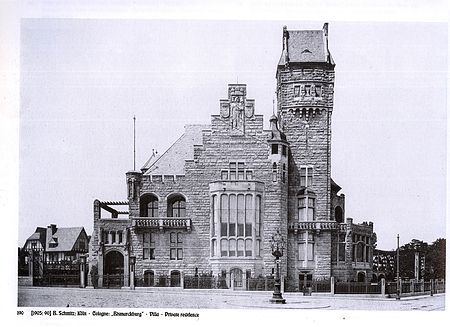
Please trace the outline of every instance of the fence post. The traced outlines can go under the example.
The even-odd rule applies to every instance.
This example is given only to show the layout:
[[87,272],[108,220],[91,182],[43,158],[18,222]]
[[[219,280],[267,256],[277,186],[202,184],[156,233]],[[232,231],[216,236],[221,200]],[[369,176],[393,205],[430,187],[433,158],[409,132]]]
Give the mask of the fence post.
[[80,256],[81,261],[80,266],[80,286],[81,288],[85,288],[86,286],[85,274],[86,264],[86,258],[83,254],[82,256]]
[[333,275],[330,280],[330,289],[331,295],[334,295],[335,293],[335,279]]
[[385,296],[386,292],[386,283],[385,278],[382,278],[381,281],[381,295],[384,296]]
[[430,292],[430,296],[433,296],[434,288],[434,279],[431,279]]
[[267,275],[264,279],[265,287],[264,285],[264,290],[267,291],[268,289],[268,284]]
[[284,276],[282,276],[280,277],[281,281],[281,292],[284,293],[285,283]]
[[129,288],[132,290],[136,289],[135,288],[135,265],[136,259],[133,255],[132,257],[131,255],[129,264],[130,274],[130,281]]

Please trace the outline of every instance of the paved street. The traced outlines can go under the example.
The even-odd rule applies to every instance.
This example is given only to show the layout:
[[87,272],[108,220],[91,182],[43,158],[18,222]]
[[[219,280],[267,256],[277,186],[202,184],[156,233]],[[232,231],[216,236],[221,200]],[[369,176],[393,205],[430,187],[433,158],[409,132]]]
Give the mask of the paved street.
[[285,293],[284,297],[288,302],[284,305],[279,305],[268,303],[272,292],[259,292],[220,290],[184,290],[172,288],[138,288],[134,291],[127,289],[95,289],[63,288],[19,287],[18,294],[18,306],[33,307],[88,307],[115,308],[169,308],[204,309],[212,308],[217,309],[262,309],[266,308],[281,309],[315,309],[338,310],[391,310],[396,311],[415,310],[432,311],[445,309],[445,295],[406,297],[399,300],[377,297],[346,295],[322,295],[304,296],[300,293]]

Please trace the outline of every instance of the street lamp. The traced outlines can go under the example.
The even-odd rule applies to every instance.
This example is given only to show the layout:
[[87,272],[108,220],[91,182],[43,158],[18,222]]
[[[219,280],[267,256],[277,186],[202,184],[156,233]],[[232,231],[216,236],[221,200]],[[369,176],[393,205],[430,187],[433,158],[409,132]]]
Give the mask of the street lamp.
[[280,265],[279,267],[280,259],[281,256],[282,258],[285,245],[285,242],[282,236],[278,230],[276,234],[272,236],[272,238],[270,242],[271,244],[272,255],[275,257],[276,267],[276,276],[275,280],[273,296],[270,300],[271,303],[281,304],[285,304],[286,300],[282,298],[280,279]]

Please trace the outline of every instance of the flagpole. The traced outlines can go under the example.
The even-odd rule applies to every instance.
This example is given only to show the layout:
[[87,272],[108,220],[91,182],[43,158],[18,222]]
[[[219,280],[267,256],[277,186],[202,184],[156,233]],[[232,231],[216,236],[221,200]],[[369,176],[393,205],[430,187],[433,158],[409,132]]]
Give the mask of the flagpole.
[[136,169],[136,164],[135,166],[136,159],[135,161],[136,151],[136,126],[136,118],[134,115],[133,120],[134,121],[133,124],[134,124],[133,127],[133,168],[134,172]]

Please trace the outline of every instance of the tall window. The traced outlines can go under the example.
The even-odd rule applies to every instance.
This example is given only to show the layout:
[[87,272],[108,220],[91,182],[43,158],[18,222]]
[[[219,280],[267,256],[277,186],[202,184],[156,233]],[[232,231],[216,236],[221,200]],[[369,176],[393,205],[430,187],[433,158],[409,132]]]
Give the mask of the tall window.
[[300,186],[303,187],[309,187],[312,185],[313,181],[313,168],[309,166],[304,166],[300,168]]
[[299,247],[299,256],[298,258],[300,262],[314,261],[315,255],[314,247],[315,243],[314,236],[311,232],[301,232],[298,237],[299,237],[298,245]]
[[344,233],[339,233],[338,238],[338,261],[345,261],[345,238],[346,238]]
[[315,219],[315,197],[314,197],[310,195],[305,195],[307,196],[303,196],[298,199],[298,220],[301,221],[314,221]]
[[158,217],[158,201],[157,197],[151,194],[144,194],[140,199],[140,216],[143,217]]
[[272,181],[275,182],[277,181],[277,171],[278,173],[277,164],[275,163],[273,163],[272,168]]
[[169,197],[168,200],[168,205],[167,216],[170,217],[186,217],[186,202],[184,197],[180,195],[174,195],[176,196]]
[[182,260],[183,258],[183,253],[182,240],[183,234],[180,232],[171,232],[170,235],[170,260]]
[[[212,196],[213,204],[213,214],[212,223],[218,228],[211,228],[211,249],[212,256],[218,255],[225,257],[245,256],[249,257],[253,256],[254,237],[260,238],[261,232],[261,215],[260,211],[261,205],[261,199],[259,195],[255,198],[253,194],[221,194]],[[220,205],[220,211],[215,207]],[[216,249],[216,244],[221,249]],[[219,197],[220,200],[215,201]]]
[[146,260],[151,259],[149,260],[154,260],[155,258],[155,233],[149,232],[145,233],[143,233],[143,259]]

